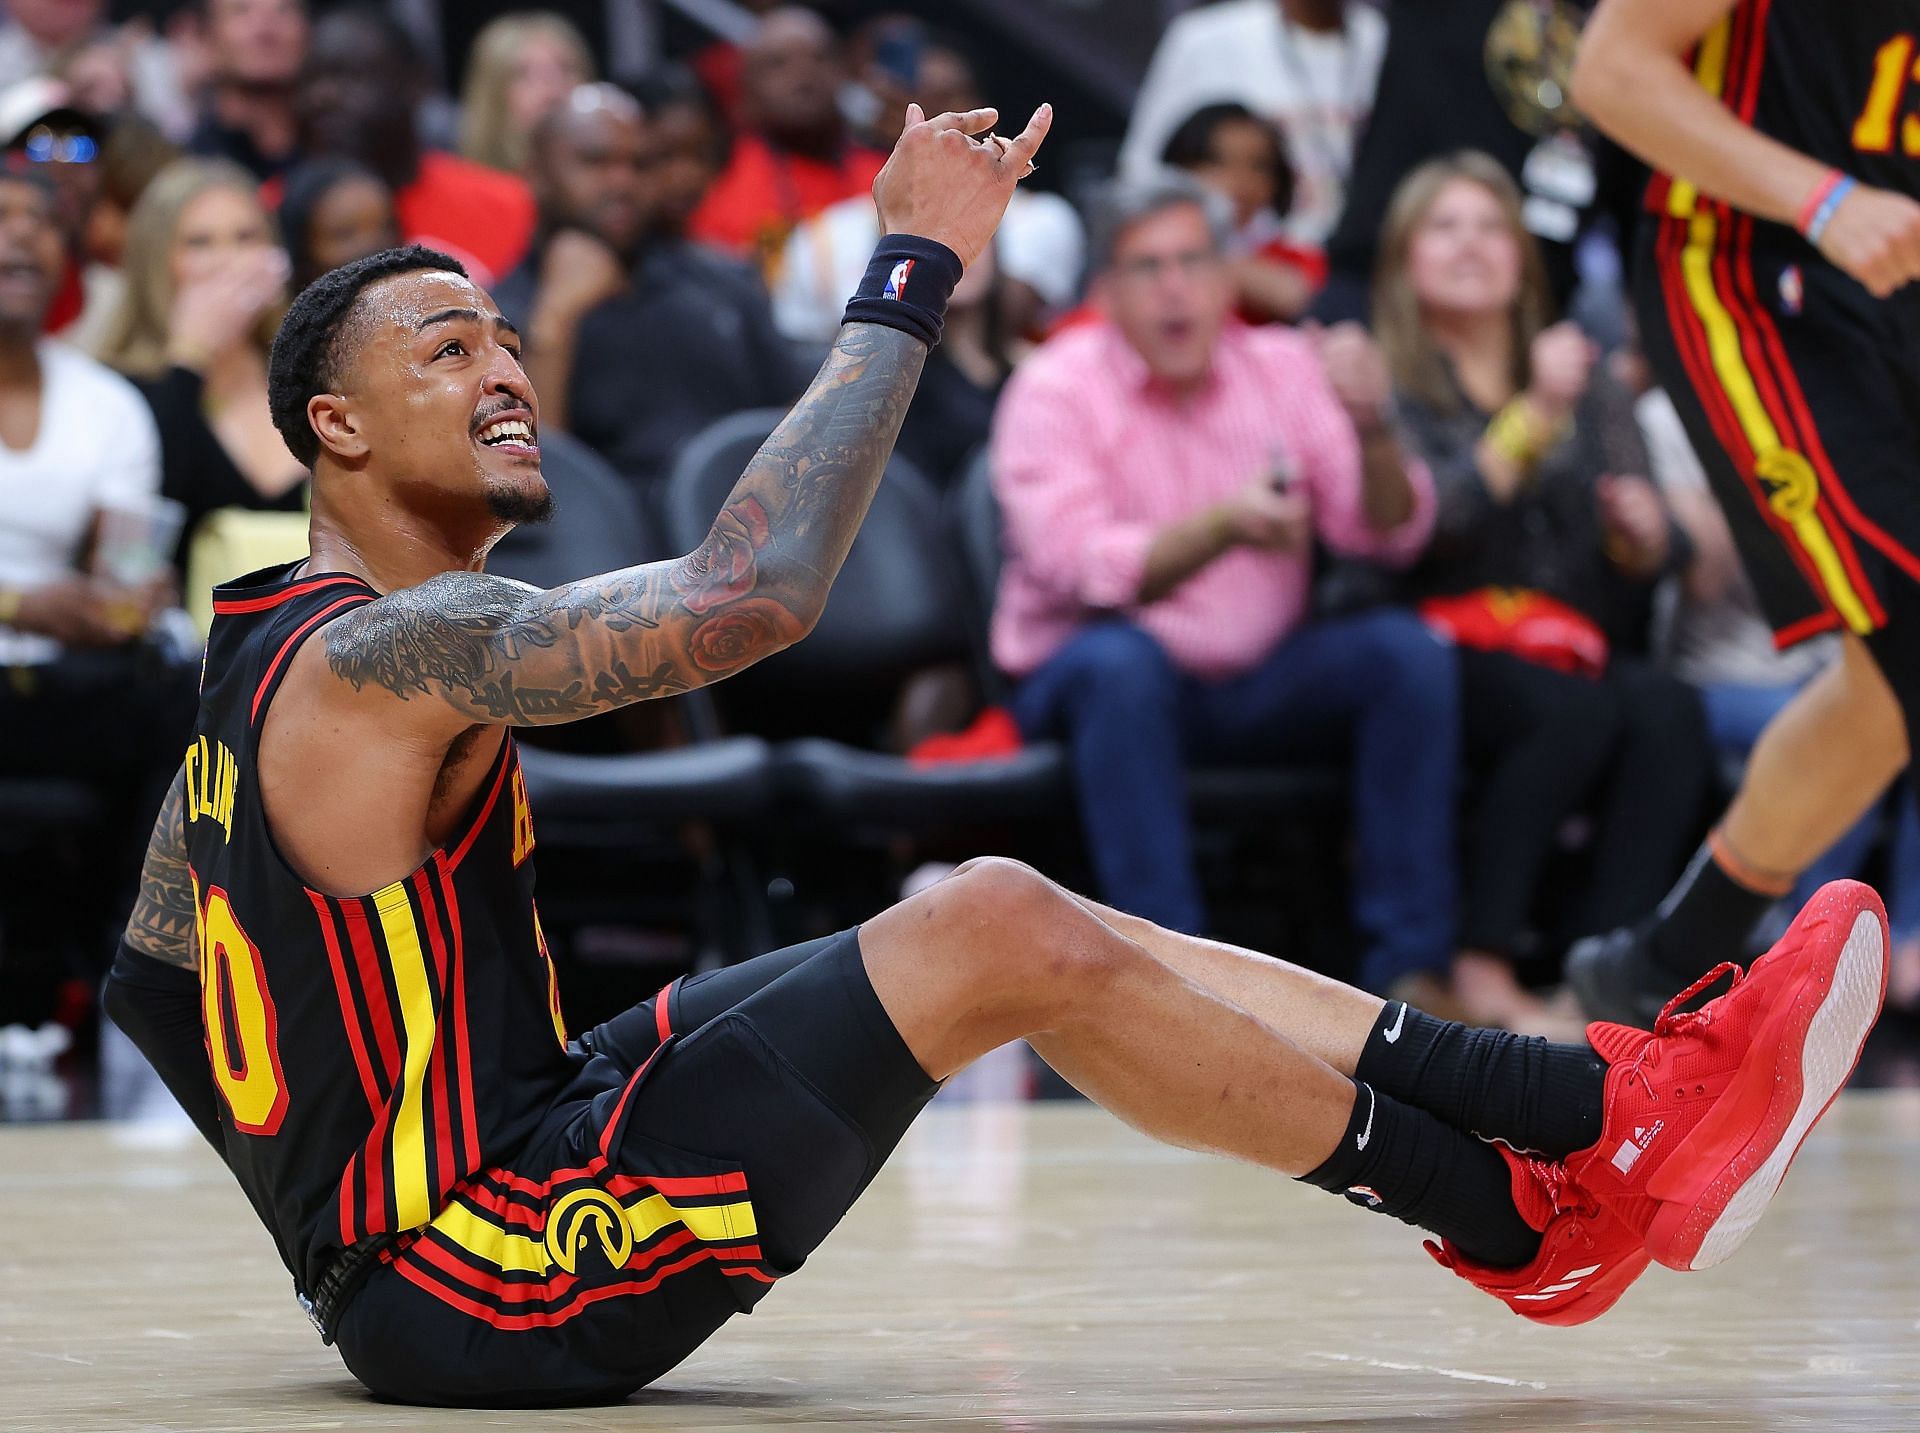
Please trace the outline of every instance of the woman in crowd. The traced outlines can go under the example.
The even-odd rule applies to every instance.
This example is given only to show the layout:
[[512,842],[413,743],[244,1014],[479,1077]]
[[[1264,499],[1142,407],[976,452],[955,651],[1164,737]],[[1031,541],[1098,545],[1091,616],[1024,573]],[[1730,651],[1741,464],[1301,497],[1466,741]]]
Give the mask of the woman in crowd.
[[1587,805],[1594,822],[1586,878],[1551,934],[1561,942],[1636,919],[1657,904],[1695,839],[1711,767],[1703,715],[1695,692],[1645,659],[1654,583],[1684,562],[1688,547],[1652,484],[1629,393],[1596,366],[1595,347],[1572,325],[1546,326],[1548,294],[1542,257],[1523,225],[1519,189],[1496,161],[1470,151],[1427,163],[1402,182],[1388,213],[1374,298],[1376,332],[1390,363],[1408,443],[1433,469],[1439,508],[1433,541],[1409,580],[1409,597],[1460,644],[1468,757],[1482,772],[1467,844],[1456,993],[1474,1018],[1527,1027],[1545,1014],[1514,977],[1546,862],[1565,817]]
[[530,11],[503,15],[486,25],[474,40],[461,104],[460,153],[472,161],[519,175],[526,167],[529,137],[538,122],[575,88],[596,79],[591,54],[579,32],[561,16],[547,12]]
[[381,178],[353,161],[336,157],[305,161],[287,174],[279,215],[282,240],[290,262],[292,291],[297,292],[328,270],[401,243],[392,192]]
[[1293,242],[1286,236],[1284,220],[1293,203],[1294,176],[1279,127],[1239,103],[1225,102],[1202,106],[1178,126],[1163,149],[1163,163],[1190,174],[1233,204],[1234,233],[1230,253],[1241,316],[1251,322],[1291,322],[1301,317],[1325,281],[1327,266],[1321,250]]
[[125,255],[126,291],[102,353],[104,360],[134,380],[152,409],[161,436],[162,494],[187,506],[189,532],[200,517],[225,507],[297,509],[306,472],[287,450],[270,420],[266,357],[286,301],[288,264],[250,174],[228,161],[188,159],[169,167],[146,189],[130,218]]

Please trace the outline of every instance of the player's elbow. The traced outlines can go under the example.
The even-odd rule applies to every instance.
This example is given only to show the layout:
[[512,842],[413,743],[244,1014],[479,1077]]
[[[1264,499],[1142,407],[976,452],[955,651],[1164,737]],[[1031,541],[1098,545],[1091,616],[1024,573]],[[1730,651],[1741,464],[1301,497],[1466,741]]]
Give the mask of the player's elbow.
[[805,638],[817,625],[826,603],[828,584],[809,568],[788,572],[775,563],[762,568],[751,592],[715,605],[698,619],[694,634],[696,660],[708,671],[730,673],[775,655]]

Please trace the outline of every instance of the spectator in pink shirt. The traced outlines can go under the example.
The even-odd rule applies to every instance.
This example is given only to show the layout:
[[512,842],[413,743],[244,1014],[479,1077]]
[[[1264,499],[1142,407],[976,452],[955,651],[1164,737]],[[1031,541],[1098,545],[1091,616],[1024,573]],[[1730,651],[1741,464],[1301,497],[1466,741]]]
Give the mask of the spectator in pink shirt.
[[1095,230],[1095,299],[1103,320],[1072,329],[1037,350],[1011,380],[996,417],[992,456],[1008,551],[992,630],[996,661],[1019,680],[1013,710],[1026,736],[1067,741],[1097,877],[1105,899],[1175,929],[1197,933],[1208,923],[1192,856],[1183,774],[1186,764],[1349,756],[1359,850],[1354,907],[1365,942],[1361,976],[1370,987],[1430,999],[1452,958],[1455,877],[1453,812],[1459,768],[1455,655],[1409,613],[1386,610],[1317,623],[1308,614],[1314,540],[1345,554],[1403,567],[1421,554],[1434,520],[1432,481],[1402,450],[1390,418],[1386,365],[1362,330],[1346,327],[1316,338],[1234,323],[1221,203],[1185,177],[1168,176],[1112,190]]

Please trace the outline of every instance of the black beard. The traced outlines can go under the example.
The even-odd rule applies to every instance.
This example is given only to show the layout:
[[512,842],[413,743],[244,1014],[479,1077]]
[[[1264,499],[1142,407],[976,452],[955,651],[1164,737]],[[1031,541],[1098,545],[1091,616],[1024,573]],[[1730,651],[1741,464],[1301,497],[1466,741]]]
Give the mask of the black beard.
[[486,497],[490,512],[497,519],[517,525],[541,525],[550,521],[554,512],[554,501],[550,490],[543,490],[536,494],[516,487],[489,488]]

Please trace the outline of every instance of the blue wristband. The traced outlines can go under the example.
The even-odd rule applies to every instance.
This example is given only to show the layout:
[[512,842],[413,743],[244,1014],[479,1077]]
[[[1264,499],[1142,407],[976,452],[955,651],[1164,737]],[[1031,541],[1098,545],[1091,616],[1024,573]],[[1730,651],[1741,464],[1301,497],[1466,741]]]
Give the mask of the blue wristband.
[[1847,196],[1858,186],[1856,180],[1849,176],[1844,176],[1835,182],[1806,225],[1804,235],[1809,242],[1817,246],[1824,233]]
[[915,236],[898,234],[883,236],[876,248],[858,290],[846,307],[842,322],[872,322],[904,331],[933,347],[940,338],[946,305],[964,270],[957,255],[941,243]]

